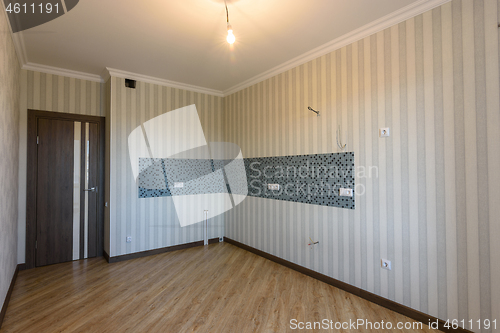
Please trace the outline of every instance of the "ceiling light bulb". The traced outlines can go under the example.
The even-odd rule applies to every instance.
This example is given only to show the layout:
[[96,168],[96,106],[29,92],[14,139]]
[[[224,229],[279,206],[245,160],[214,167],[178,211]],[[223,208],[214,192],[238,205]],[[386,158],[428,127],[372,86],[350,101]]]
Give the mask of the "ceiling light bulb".
[[230,44],[233,44],[235,41],[235,37],[232,31],[233,30],[228,30],[227,42]]
[[234,36],[232,28],[230,24],[228,22],[227,29],[228,33],[227,37],[227,41],[229,44],[233,44],[235,41],[235,36]]

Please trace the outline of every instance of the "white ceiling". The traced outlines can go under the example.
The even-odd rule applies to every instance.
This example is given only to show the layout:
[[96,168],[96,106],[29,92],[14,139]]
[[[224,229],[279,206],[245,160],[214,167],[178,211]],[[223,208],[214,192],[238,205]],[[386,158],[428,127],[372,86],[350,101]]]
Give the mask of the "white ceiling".
[[223,91],[385,16],[413,3],[426,1],[402,0],[228,0],[229,16],[237,42],[231,47],[226,41],[226,20],[223,0],[149,0],[145,1],[129,0],[81,0],[75,8],[61,17],[45,24],[22,32],[26,51],[27,62],[99,75],[107,67],[187,84]]

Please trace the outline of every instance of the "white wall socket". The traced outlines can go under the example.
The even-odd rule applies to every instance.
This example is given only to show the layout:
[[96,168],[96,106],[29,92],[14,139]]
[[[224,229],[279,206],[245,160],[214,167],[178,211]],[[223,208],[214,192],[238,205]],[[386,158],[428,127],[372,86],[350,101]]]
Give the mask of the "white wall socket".
[[381,259],[381,267],[385,269],[390,270],[392,269],[391,261],[390,261],[386,259]]
[[348,197],[353,197],[353,189],[341,188],[339,190],[339,196]]
[[390,135],[390,128],[380,128],[379,131],[379,135],[381,138],[384,137],[389,137]]
[[278,184],[268,184],[268,189],[271,190],[278,190],[280,189],[280,185]]
[[182,182],[174,182],[174,188],[182,188],[184,187],[184,183]]
[[133,242],[132,241],[132,237],[131,236],[127,236],[126,238],[126,242],[129,243]]

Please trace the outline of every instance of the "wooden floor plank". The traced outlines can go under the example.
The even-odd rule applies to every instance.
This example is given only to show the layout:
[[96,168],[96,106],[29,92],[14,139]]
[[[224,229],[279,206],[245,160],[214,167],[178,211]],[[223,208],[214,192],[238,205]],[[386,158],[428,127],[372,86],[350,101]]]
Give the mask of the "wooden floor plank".
[[[14,288],[1,333],[20,332],[32,333],[55,332],[291,332],[290,319],[305,322],[328,320],[346,322],[360,318],[374,322],[414,322],[408,318],[360,298],[227,243],[221,243],[203,247],[193,248],[111,264],[100,258],[90,259],[38,268],[20,272]],[[423,330],[393,329],[392,332],[432,332],[423,324]],[[323,332],[338,332],[334,328]],[[310,332],[318,330],[299,330],[303,332]]]

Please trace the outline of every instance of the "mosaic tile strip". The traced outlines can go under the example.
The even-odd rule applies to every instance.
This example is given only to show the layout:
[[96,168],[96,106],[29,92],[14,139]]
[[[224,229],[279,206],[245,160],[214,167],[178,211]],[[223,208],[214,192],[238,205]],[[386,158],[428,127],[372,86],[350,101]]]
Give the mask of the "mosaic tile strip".
[[139,198],[146,198],[167,196],[171,196],[171,193],[167,184],[166,176],[164,170],[163,159],[153,158],[139,158],[139,175],[137,181],[139,185]]
[[[138,178],[139,190],[139,198],[200,194],[217,193],[226,193],[228,192],[222,168],[216,170],[212,160],[208,159],[161,159],[139,158],[139,167],[140,173]],[[182,183],[184,187],[175,187],[175,183]]]
[[[339,197],[339,188],[355,189],[354,162],[354,153],[348,153],[322,154],[256,158],[247,158],[240,160],[178,159],[157,159],[139,158],[139,164],[140,174],[138,180],[140,198],[197,194],[220,193],[228,193],[304,203],[353,209],[355,208],[355,197]],[[280,184],[280,191],[268,190],[268,184]],[[183,182],[183,188],[174,188],[174,183]],[[242,170],[241,163],[244,165],[245,175],[235,170]]]
[[[245,166],[248,182],[249,196],[268,198],[280,200],[328,206],[355,209],[355,197],[339,197],[339,188],[353,189],[353,194],[355,186],[354,163],[354,153],[348,152],[346,153],[324,154],[255,158],[245,158]],[[268,190],[268,184],[280,184],[280,191]]]

